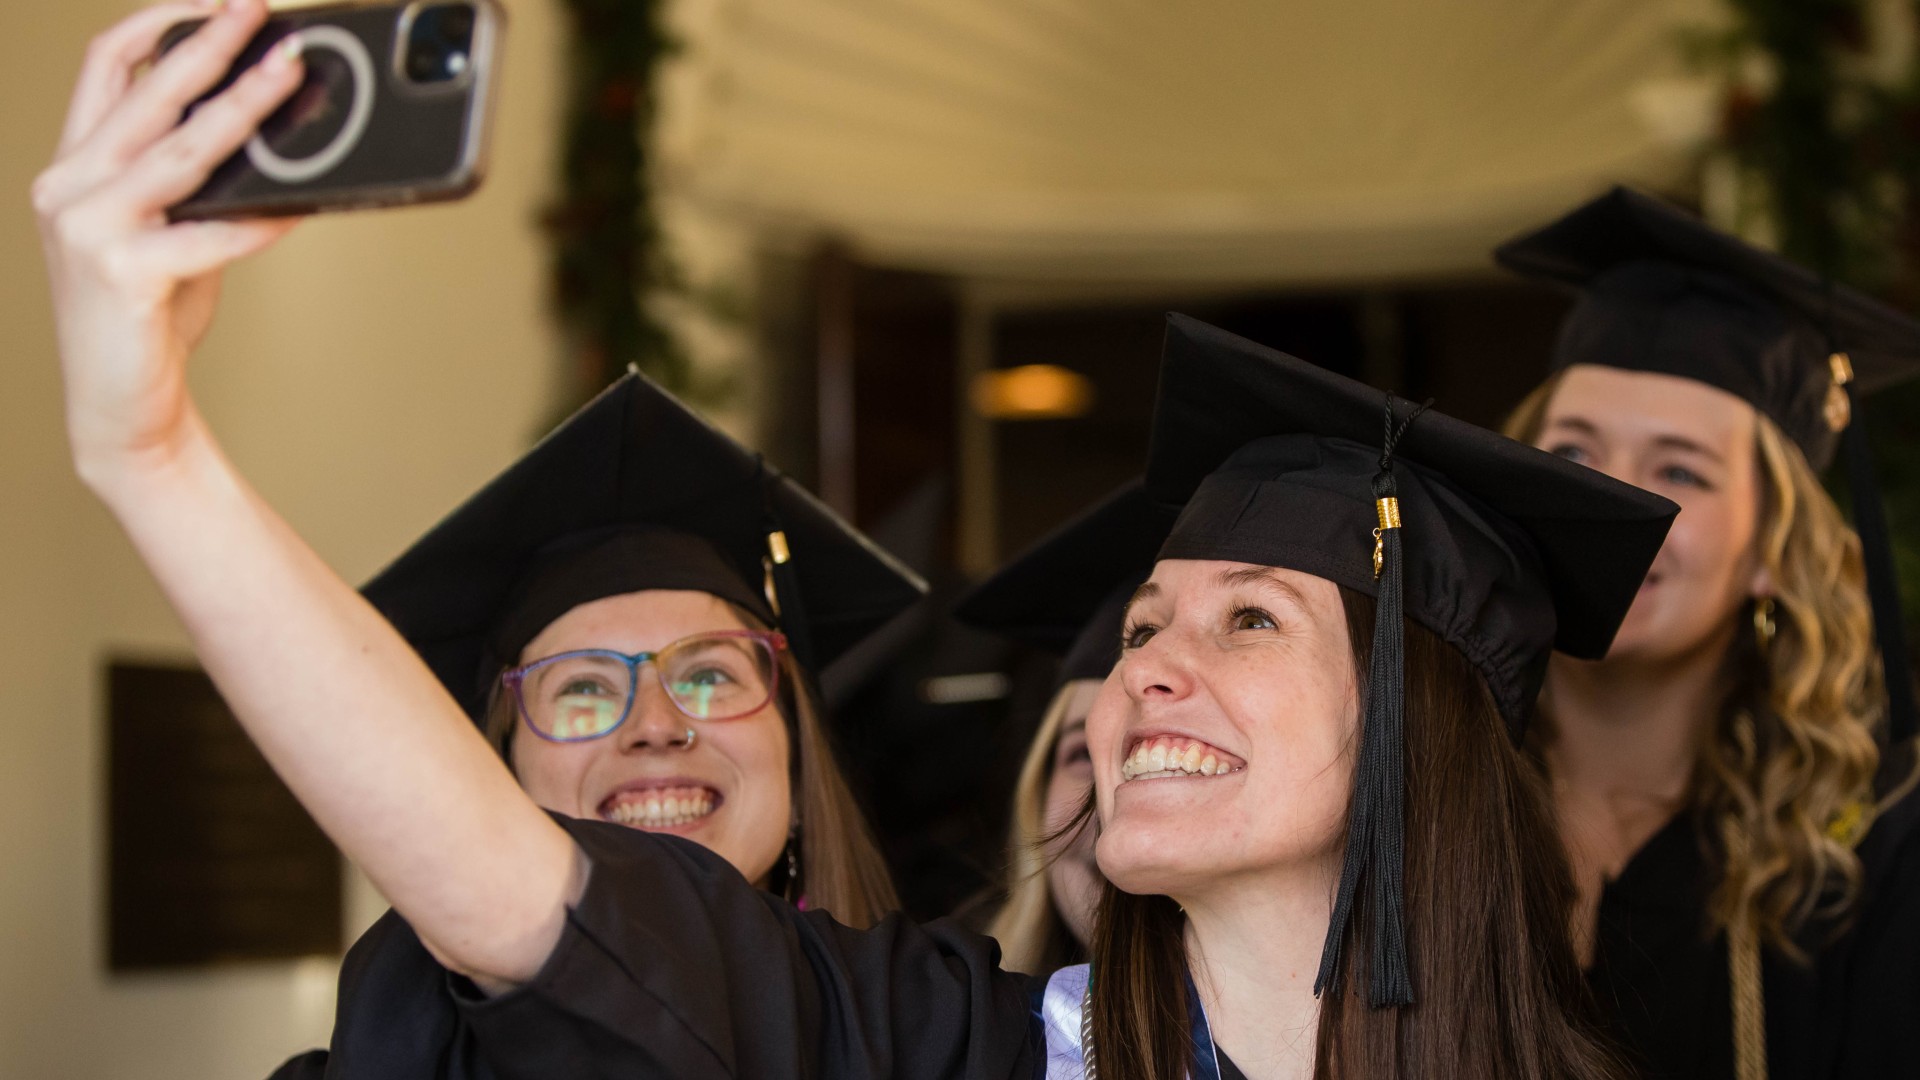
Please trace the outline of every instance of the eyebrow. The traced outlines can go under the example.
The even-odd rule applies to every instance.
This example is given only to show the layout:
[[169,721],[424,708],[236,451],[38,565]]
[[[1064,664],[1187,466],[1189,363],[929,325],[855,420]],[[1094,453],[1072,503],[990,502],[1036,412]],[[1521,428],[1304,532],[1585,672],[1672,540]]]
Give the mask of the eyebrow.
[[1276,568],[1253,565],[1249,565],[1220,572],[1215,579],[1218,584],[1228,588],[1252,586],[1273,588],[1283,593],[1292,603],[1303,608],[1307,606],[1303,597],[1297,589],[1281,577]]
[[1135,605],[1158,596],[1161,591],[1160,586],[1151,580],[1140,585],[1129,598],[1122,610],[1123,625],[1130,615],[1132,609]]
[[1600,433],[1597,427],[1589,421],[1579,417],[1561,417],[1553,420],[1546,424],[1546,429],[1551,430],[1557,428],[1570,428],[1582,433],[1598,438]]
[[1695,453],[1716,462],[1723,462],[1724,458],[1719,452],[1702,444],[1678,435],[1658,436],[1653,443],[1657,447]]
[[[1698,454],[1715,462],[1724,463],[1724,457],[1714,449],[1681,435],[1668,434],[1655,437],[1652,442],[1655,447]],[[1562,417],[1554,420],[1547,425],[1547,430],[1567,428],[1597,439],[1602,438],[1598,427],[1591,422],[1579,417]]]
[[[1221,571],[1216,576],[1216,584],[1224,588],[1255,587],[1268,587],[1283,593],[1290,602],[1304,609],[1308,606],[1302,594],[1281,576],[1277,568],[1254,565],[1248,565]],[[1123,613],[1123,619],[1136,604],[1161,595],[1161,586],[1149,580],[1138,587],[1128,601]]]

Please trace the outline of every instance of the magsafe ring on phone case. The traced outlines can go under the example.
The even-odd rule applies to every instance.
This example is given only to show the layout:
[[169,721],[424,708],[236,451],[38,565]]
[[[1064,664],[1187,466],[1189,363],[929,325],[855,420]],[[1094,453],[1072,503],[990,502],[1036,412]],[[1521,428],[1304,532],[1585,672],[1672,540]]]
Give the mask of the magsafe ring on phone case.
[[361,140],[372,112],[376,92],[374,61],[361,40],[336,25],[316,25],[297,30],[288,39],[299,41],[303,57],[318,50],[334,52],[345,62],[352,78],[352,89],[345,122],[331,140],[320,150],[298,159],[289,159],[272,148],[263,134],[257,133],[246,144],[245,151],[249,162],[264,175],[281,183],[292,184],[314,180],[332,170]]

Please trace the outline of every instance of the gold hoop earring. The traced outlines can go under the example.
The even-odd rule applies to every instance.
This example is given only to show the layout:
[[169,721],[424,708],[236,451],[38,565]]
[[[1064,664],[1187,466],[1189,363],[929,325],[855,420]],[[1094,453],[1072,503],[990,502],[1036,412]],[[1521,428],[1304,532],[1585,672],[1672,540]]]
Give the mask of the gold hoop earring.
[[1759,649],[1763,652],[1768,651],[1777,631],[1777,626],[1774,618],[1775,602],[1772,597],[1763,596],[1756,599],[1752,619],[1756,639]]

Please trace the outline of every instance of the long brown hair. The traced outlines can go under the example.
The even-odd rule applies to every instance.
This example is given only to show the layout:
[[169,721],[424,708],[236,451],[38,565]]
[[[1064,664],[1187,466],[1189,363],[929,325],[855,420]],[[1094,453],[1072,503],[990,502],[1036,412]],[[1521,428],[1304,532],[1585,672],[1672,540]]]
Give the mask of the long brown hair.
[[[1406,928],[1417,1003],[1400,1008],[1372,1009],[1364,1000],[1369,959],[1350,937],[1339,988],[1321,1000],[1313,1075],[1324,1080],[1418,1077],[1500,1077],[1530,1080],[1609,1080],[1626,1074],[1586,1015],[1587,993],[1573,954],[1568,925],[1573,889],[1539,776],[1511,742],[1483,679],[1458,651],[1415,622],[1405,628]],[[1186,1075],[1192,1064],[1185,988],[1184,918],[1170,897],[1128,895],[1108,885],[1096,920],[1090,1007],[1093,1050],[1102,1080],[1159,1080]],[[1341,587],[1356,673],[1366,672],[1373,636],[1373,599]],[[1355,912],[1356,927],[1371,917],[1363,908]]]
[[[1767,942],[1789,956],[1801,955],[1791,936],[1812,916],[1841,917],[1849,911],[1861,889],[1862,869],[1852,845],[1874,819],[1873,781],[1880,757],[1874,733],[1881,722],[1884,698],[1859,541],[1801,453],[1768,417],[1757,413],[1755,452],[1762,489],[1756,533],[1757,555],[1772,577],[1777,633],[1763,651],[1751,633],[1738,633],[1724,661],[1728,690],[1696,756],[1688,799],[1702,845],[1711,853],[1720,875],[1708,907],[1716,930],[1747,920]],[[1505,426],[1511,438],[1536,442],[1560,378],[1556,374],[1517,406]]]
[[[869,927],[900,906],[887,866],[839,765],[825,727],[814,687],[789,649],[778,654],[781,675],[778,706],[791,735],[797,852],[800,886],[809,907],[827,911],[844,924],[858,928]],[[511,741],[517,728],[517,708],[510,696],[500,693],[500,680],[496,678],[486,717],[485,734],[497,751],[511,764]],[[754,616],[733,604],[727,605],[748,628],[766,629]]]

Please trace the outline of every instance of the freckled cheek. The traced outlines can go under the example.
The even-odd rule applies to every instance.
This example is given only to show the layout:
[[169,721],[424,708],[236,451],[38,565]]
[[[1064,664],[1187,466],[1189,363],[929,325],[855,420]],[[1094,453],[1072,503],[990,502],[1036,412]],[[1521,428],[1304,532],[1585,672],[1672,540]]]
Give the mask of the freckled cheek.
[[1110,679],[1098,694],[1087,717],[1085,730],[1092,769],[1089,779],[1103,793],[1109,791],[1118,781],[1119,740],[1126,716],[1126,695],[1118,679]]
[[1358,720],[1352,685],[1318,680],[1250,680],[1233,684],[1227,707],[1234,722],[1249,738],[1252,760],[1261,766],[1264,773],[1311,776],[1339,760]]

